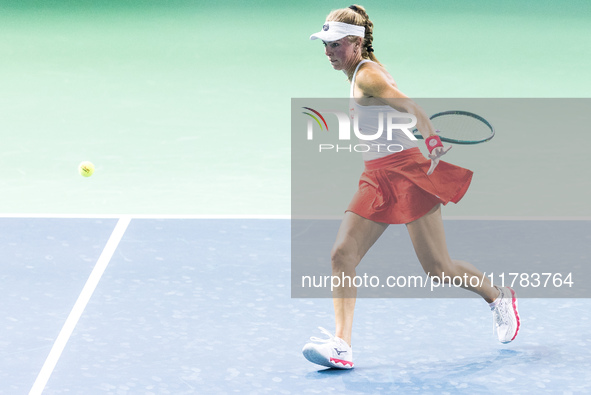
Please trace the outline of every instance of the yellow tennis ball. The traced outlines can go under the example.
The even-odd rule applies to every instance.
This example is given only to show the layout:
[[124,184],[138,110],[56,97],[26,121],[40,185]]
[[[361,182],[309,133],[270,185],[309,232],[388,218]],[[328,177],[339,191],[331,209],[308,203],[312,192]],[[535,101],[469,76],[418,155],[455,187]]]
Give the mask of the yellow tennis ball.
[[79,164],[79,165],[78,169],[80,174],[81,175],[85,177],[90,177],[94,172],[94,164],[88,161],[84,161]]

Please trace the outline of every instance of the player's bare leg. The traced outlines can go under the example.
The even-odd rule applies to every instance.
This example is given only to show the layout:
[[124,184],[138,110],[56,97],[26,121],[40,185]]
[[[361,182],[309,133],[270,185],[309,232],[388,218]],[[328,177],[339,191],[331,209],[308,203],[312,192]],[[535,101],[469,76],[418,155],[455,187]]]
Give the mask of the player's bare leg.
[[[351,346],[351,335],[357,291],[351,280],[351,285],[347,282],[338,284],[333,290],[333,301],[335,313],[336,331],[334,336],[328,331],[323,328],[319,328],[328,338],[323,339],[312,337],[310,342],[304,346],[303,355],[311,362],[325,366],[342,369],[350,369],[354,367],[353,360],[353,354]],[[371,221],[351,212],[346,212],[331,253],[332,275],[342,279],[344,275],[352,279],[357,275],[355,269],[369,249],[389,225]]]
[[436,282],[444,274],[447,281],[447,277],[452,278],[456,276],[463,278],[466,274],[468,278],[475,276],[479,279],[479,283],[476,287],[471,286],[469,281],[462,282],[462,287],[474,292],[481,296],[489,303],[493,302],[495,298],[499,295],[499,290],[495,288],[487,277],[470,263],[458,260],[452,260],[449,255],[446,242],[444,228],[441,213],[441,205],[438,204],[420,219],[407,224],[408,231],[418,258],[425,272],[429,274]]
[[[493,313],[493,320],[497,333],[499,341],[507,343],[515,339],[520,328],[520,319],[517,308],[517,300],[514,290],[507,287],[499,289],[493,286],[487,277],[468,262],[453,260],[449,257],[441,214],[440,205],[437,205],[424,216],[417,220],[406,224],[418,258],[425,272],[430,274],[433,279],[441,279],[444,274],[446,281],[457,276],[463,279],[461,286],[478,294],[488,302]],[[470,277],[477,277],[478,281],[470,282]],[[471,286],[477,282],[478,286]]]
[[[347,276],[354,278],[356,274],[356,267],[367,252],[387,228],[388,224],[374,222],[351,212],[346,212],[341,224],[331,253],[332,275],[340,277]],[[333,293],[333,301],[335,313],[336,331],[335,335],[344,340],[350,345],[354,311],[357,293],[356,287],[345,284],[334,288]]]

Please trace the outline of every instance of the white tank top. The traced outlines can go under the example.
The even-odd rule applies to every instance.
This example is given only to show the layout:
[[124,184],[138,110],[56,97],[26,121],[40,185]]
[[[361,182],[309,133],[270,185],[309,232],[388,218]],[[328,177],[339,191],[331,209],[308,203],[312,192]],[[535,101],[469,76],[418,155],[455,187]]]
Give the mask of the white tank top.
[[[370,140],[365,140],[359,139],[360,143],[359,149],[362,153],[364,161],[374,160],[410,148],[418,147],[416,140],[411,140],[405,133],[400,130],[393,130],[391,141],[387,139],[387,114],[392,112],[399,113],[397,110],[387,105],[381,105],[363,106],[358,104],[353,95],[356,74],[363,63],[372,61],[364,58],[358,65],[352,77],[350,95],[350,115],[353,127],[358,121],[358,129],[361,134],[370,136],[377,134],[380,126],[380,113],[382,113],[381,123],[382,131],[381,135]],[[401,117],[399,123],[403,124],[408,122],[408,118]],[[397,123],[394,118],[393,122]]]

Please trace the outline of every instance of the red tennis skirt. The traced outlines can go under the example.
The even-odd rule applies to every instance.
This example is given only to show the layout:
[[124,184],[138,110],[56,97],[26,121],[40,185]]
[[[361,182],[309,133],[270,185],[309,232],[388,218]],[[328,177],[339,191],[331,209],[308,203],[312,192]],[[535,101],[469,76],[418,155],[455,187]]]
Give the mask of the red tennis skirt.
[[470,184],[473,172],[469,170],[441,161],[430,176],[426,174],[430,167],[431,161],[423,156],[419,148],[415,147],[381,158],[365,162],[365,169],[360,178],[359,187],[346,211],[350,211],[372,221],[391,224],[406,224],[418,219],[430,211],[436,204],[441,203],[445,205],[450,201],[457,204],[464,195]]

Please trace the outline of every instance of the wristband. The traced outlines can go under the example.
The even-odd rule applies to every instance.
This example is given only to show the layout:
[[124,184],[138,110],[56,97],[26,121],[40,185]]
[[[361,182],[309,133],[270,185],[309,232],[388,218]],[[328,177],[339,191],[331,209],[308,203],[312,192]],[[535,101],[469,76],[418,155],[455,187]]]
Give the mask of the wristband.
[[439,136],[435,135],[431,136],[429,136],[425,141],[426,144],[430,154],[433,150],[438,147],[443,147],[443,145]]

